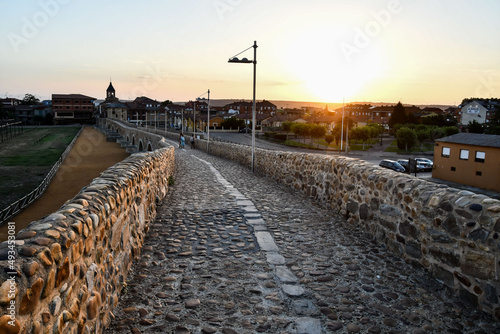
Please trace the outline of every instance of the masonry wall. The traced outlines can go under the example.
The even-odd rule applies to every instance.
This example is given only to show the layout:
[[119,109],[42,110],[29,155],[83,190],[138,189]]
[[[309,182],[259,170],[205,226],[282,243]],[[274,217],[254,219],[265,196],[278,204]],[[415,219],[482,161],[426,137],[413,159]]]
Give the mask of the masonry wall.
[[[343,214],[350,223],[360,225],[397,255],[402,257],[408,262],[422,266],[464,300],[493,315],[500,319],[499,293],[500,289],[500,201],[485,196],[440,185],[375,166],[357,159],[255,149],[255,171],[315,198],[320,203],[330,208],[334,214]],[[236,161],[250,167],[251,147],[218,142],[210,142],[210,154]],[[199,140],[197,146],[206,151],[206,141]]]
[[[100,333],[109,322],[111,313],[117,304],[120,292],[124,287],[131,262],[138,257],[150,223],[154,220],[158,203],[167,194],[169,180],[174,168],[174,149],[158,136],[147,135],[156,151],[135,154],[105,171],[76,196],[68,201],[56,212],[38,221],[32,223],[25,229],[17,233],[15,244],[4,243],[0,244],[0,305],[0,333]],[[141,133],[137,131],[138,140]]]

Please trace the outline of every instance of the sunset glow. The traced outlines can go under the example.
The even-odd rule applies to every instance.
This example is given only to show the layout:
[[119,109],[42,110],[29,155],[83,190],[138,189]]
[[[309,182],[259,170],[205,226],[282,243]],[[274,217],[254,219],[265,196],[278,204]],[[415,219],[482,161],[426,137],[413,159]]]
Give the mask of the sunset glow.
[[[457,104],[465,97],[478,96],[487,97],[500,95],[500,2],[493,0],[468,1],[464,0],[422,1],[399,0],[375,1],[321,0],[307,1],[231,1],[225,0],[203,1],[124,1],[31,0],[22,2],[8,1],[0,14],[1,39],[0,44],[1,96],[21,97],[28,92],[47,100],[53,93],[80,93],[102,99],[109,80],[113,80],[119,98],[130,99],[143,95],[160,100],[184,101],[195,98],[210,87],[214,98],[252,98],[252,65],[227,64],[228,58],[258,42],[257,99],[332,102],[346,100],[398,102],[421,104]],[[253,55],[251,50],[241,56],[251,59]]]

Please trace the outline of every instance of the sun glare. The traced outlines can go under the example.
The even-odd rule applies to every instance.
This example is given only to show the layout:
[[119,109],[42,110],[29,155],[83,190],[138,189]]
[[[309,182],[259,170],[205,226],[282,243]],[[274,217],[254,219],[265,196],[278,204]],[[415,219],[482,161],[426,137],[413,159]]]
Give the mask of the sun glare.
[[319,100],[327,102],[335,102],[340,101],[344,98],[349,99],[362,95],[362,89],[377,80],[386,69],[382,48],[374,45],[361,50],[348,59],[342,54],[338,44],[325,38],[315,30],[300,34],[296,38],[304,43],[304,48],[299,51],[291,49],[288,55],[292,55],[289,59],[289,68],[295,75],[298,80],[304,83],[304,89],[309,90],[310,95],[315,97]]
[[344,98],[349,99],[360,95],[361,91],[365,86],[378,78],[383,71],[384,67],[378,58],[376,52],[370,52],[370,55],[357,61],[353,64],[346,64],[345,60],[340,60],[326,57],[319,61],[309,64],[307,71],[302,71],[300,74],[312,94],[323,101],[333,102],[342,100]]

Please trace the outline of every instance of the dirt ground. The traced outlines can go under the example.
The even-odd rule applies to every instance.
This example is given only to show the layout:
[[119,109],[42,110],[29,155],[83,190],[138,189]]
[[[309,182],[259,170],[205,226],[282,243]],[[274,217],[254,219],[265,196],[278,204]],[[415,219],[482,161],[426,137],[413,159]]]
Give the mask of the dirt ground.
[[[115,142],[107,142],[106,138],[103,134],[91,127],[86,127],[83,131],[65,160],[61,166],[44,194],[36,201],[16,216],[10,218],[9,222],[15,222],[17,232],[24,228],[33,221],[38,220],[60,208],[65,202],[73,197],[84,187],[90,184],[92,180],[100,175],[104,170],[129,156],[121,146]],[[0,227],[0,241],[6,240],[7,236],[7,223]]]
[[80,129],[79,127],[40,127],[36,128],[29,128],[23,133],[7,141],[0,144],[0,208],[5,208],[35,189],[43,180],[54,164]]

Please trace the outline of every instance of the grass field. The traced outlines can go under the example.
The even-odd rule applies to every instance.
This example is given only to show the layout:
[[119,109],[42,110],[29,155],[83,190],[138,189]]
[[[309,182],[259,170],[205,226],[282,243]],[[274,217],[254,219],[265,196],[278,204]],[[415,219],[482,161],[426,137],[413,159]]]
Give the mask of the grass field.
[[[321,149],[325,150],[327,147],[331,150],[340,150],[340,144],[335,144],[335,142],[331,142],[330,145],[323,139],[315,140],[317,139],[306,139],[306,143],[300,140],[287,140],[285,143],[286,146],[300,147],[312,149]],[[378,143],[378,139],[372,139],[365,142],[364,146],[362,141],[353,140],[349,142],[349,149],[352,151],[365,151],[371,148],[374,144]]]
[[397,140],[394,140],[390,145],[385,151],[387,152],[406,153],[415,153],[432,152],[434,149],[434,144],[432,143],[423,143],[415,145],[412,149],[407,151],[403,149],[399,149],[397,145]]
[[0,209],[5,207],[28,193],[38,186],[52,166],[56,162],[77,133],[81,129],[78,127],[44,127],[42,128],[34,128],[12,139],[0,144]]

